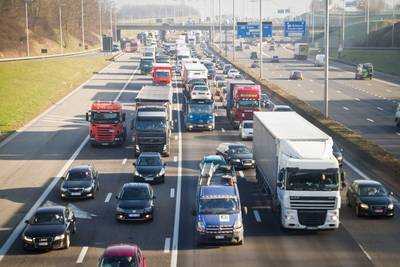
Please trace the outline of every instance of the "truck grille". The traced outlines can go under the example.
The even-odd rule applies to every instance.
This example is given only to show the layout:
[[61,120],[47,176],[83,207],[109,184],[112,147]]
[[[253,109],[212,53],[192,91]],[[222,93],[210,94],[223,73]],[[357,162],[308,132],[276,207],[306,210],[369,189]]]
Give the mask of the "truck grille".
[[96,134],[96,140],[102,142],[112,142],[113,140],[113,133],[110,132],[111,129],[109,128],[98,128]]
[[327,211],[325,210],[298,210],[298,215],[299,223],[306,226],[313,227],[322,225],[325,223]]
[[233,227],[231,225],[221,226],[214,226],[210,225],[206,227],[206,232],[212,234],[229,234],[233,233]]
[[244,115],[243,119],[246,120],[253,120],[253,112],[245,112]]
[[335,209],[336,205],[336,197],[307,197],[295,196],[291,196],[290,199],[290,207],[293,209],[310,209],[314,210],[317,209],[326,210],[331,209]]
[[161,145],[165,144],[165,140],[164,136],[139,136],[138,139],[138,143],[141,145],[148,144]]

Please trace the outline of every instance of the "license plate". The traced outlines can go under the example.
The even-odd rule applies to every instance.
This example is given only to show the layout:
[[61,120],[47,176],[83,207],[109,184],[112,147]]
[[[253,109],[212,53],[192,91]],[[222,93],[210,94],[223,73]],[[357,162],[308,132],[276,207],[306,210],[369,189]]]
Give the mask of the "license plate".
[[140,214],[130,214],[127,216],[132,217],[140,217]]
[[71,193],[71,196],[79,196],[82,194],[78,192],[73,192],[75,193]]
[[108,143],[101,143],[101,145],[105,145],[104,146],[108,145]]
[[219,239],[218,240],[224,239],[224,236],[222,235],[217,235],[216,234],[215,239]]
[[377,213],[383,213],[383,209],[375,209],[374,211]]
[[197,125],[197,127],[204,127],[204,125]]
[[48,246],[48,242],[39,242],[38,245],[41,246]]
[[151,177],[152,178],[145,178],[145,181],[153,181],[155,179]]

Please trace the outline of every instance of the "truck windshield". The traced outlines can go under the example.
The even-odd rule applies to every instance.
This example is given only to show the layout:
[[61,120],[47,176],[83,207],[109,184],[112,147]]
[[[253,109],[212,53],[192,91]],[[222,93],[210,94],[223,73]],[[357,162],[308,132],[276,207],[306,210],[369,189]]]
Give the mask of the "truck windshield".
[[251,99],[242,99],[238,102],[240,110],[241,109],[255,109],[259,108],[259,100]]
[[188,113],[193,114],[212,114],[213,112],[212,108],[212,104],[190,104]]
[[312,191],[334,191],[338,190],[339,186],[338,181],[338,175],[333,173],[326,173],[316,171],[312,172],[297,172],[289,173],[287,178],[286,185],[286,190]]
[[201,199],[199,205],[199,214],[230,214],[237,213],[238,211],[238,203],[236,199],[234,198],[222,198],[218,199]]
[[153,52],[145,52],[144,55],[145,56],[153,57]]
[[92,122],[94,123],[103,124],[118,123],[120,120],[120,116],[118,112],[92,112],[91,119]]
[[157,71],[156,73],[156,77],[159,78],[170,78],[170,72],[168,71]]
[[153,62],[153,60],[149,59],[144,59],[146,60],[141,60],[140,64],[143,65],[151,65]]
[[144,119],[139,117],[136,123],[136,129],[139,130],[164,130],[166,127],[166,123],[165,118],[146,118]]

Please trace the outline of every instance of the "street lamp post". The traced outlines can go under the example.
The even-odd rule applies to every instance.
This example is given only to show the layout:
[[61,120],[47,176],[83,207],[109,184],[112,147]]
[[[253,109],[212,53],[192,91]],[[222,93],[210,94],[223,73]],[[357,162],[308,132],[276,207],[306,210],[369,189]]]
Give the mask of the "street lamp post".
[[367,46],[369,45],[369,41],[370,27],[370,11],[369,0],[366,1],[367,7]]
[[103,50],[103,46],[102,37],[103,33],[102,28],[102,8],[100,0],[98,3],[99,7],[99,30],[100,36],[99,34],[100,44],[100,49]]
[[86,49],[85,48],[85,37],[84,22],[84,13],[83,0],[81,0],[81,16],[82,32],[82,50]]
[[28,2],[32,2],[32,0],[25,0],[25,13],[26,33],[26,44],[27,54],[28,58],[30,55],[30,51],[29,34],[29,27],[28,10]]
[[391,42],[391,46],[394,47],[394,39],[395,23],[395,0],[392,0],[392,31]]
[[222,48],[222,31],[221,16],[221,0],[219,0],[219,33],[220,37],[219,40],[220,46],[219,44],[221,50]]
[[345,5],[345,1],[343,0],[343,6],[342,21],[342,47],[344,47],[345,35],[345,13],[346,9]]
[[324,79],[324,113],[326,119],[329,115],[328,110],[328,90],[329,70],[329,0],[325,0],[325,30],[325,62],[324,71],[325,75]]
[[312,44],[314,44],[315,28],[315,10],[314,3],[312,3]]
[[233,26],[233,61],[237,60],[236,59],[236,54],[235,35],[236,35],[235,33],[236,29],[235,28],[236,24],[235,13],[235,0],[231,0],[233,1],[233,16],[232,20]]
[[62,12],[61,3],[59,3],[59,23],[60,39],[60,51],[62,55],[63,53],[63,37],[62,20]]
[[260,39],[260,79],[263,79],[263,51],[262,53],[263,45],[263,36],[262,19],[262,0],[259,0],[260,7],[259,8],[259,21],[260,33],[259,31]]

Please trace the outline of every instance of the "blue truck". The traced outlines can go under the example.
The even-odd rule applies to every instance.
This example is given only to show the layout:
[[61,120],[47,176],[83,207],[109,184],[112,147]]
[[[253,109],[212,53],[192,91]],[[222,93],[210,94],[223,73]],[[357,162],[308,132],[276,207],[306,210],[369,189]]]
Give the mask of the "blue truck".
[[215,125],[214,102],[211,100],[189,100],[185,106],[185,117],[184,115],[186,129],[189,131],[196,129],[213,131],[215,129]]
[[196,193],[196,206],[192,213],[196,218],[196,239],[198,244],[209,243],[216,243],[243,244],[244,240],[243,231],[242,214],[239,193],[236,181],[236,173],[234,167],[223,165],[206,164],[203,168],[199,176],[199,180]]

